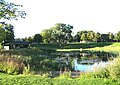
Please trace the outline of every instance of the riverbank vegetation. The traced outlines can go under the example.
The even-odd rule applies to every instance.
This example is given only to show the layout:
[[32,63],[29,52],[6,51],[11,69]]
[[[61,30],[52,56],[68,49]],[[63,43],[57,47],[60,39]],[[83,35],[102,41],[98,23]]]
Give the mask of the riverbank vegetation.
[[120,83],[120,78],[119,71],[120,63],[119,65],[120,59],[120,57],[118,57],[113,60],[114,62],[115,63],[110,63],[109,65],[102,69],[103,68],[98,68],[96,71],[92,72],[85,72],[87,73],[82,72],[81,71],[80,76],[76,77],[76,78],[69,76],[69,74],[64,73],[59,76],[60,77],[56,77],[52,78],[51,75],[52,74],[44,74],[46,73],[37,75],[30,74],[24,75],[26,74],[12,75],[2,73],[0,73],[0,84],[3,85],[3,84],[10,85],[16,84],[17,85],[22,85],[20,84],[29,85],[27,84],[32,85],[57,85],[55,84],[60,85],[74,85],[72,84],[77,85],[97,85],[95,84],[100,85],[119,85]]

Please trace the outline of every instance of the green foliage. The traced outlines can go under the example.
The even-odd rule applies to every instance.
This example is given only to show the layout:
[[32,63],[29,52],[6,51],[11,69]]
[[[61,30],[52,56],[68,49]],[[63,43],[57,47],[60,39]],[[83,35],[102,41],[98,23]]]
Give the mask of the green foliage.
[[3,55],[5,54],[0,54],[0,70],[1,70],[6,73],[11,74],[18,74],[23,72],[24,64],[22,59],[18,59],[15,57],[8,54]]
[[55,26],[49,29],[47,29],[43,30],[41,34],[42,34],[43,39],[44,43],[56,43],[56,42],[60,44],[60,45],[63,44],[68,43],[66,42],[71,42],[72,41],[72,37],[71,33],[72,33],[73,26],[72,26],[68,24],[69,25],[61,23],[57,23],[56,25],[55,23]]
[[28,65],[24,67],[23,72],[23,74],[27,75],[25,74],[30,74],[31,70],[30,69],[30,65],[28,63]]
[[40,43],[42,42],[42,36],[39,34],[35,34],[33,38],[33,42]]
[[10,24],[6,24],[5,22],[6,20],[10,20],[15,19],[16,20],[19,18],[17,17],[25,18],[26,14],[24,11],[20,11],[19,12],[18,7],[22,7],[22,5],[17,5],[13,3],[9,3],[5,1],[7,0],[0,0],[0,21],[1,19],[0,26],[0,43],[4,41],[4,40],[8,42],[12,41],[13,39],[14,41],[14,33],[13,26]]
[[97,41],[98,37],[99,38],[98,34],[92,31],[79,31],[79,33],[78,31],[76,35],[78,35],[80,39],[80,41]]
[[[51,57],[49,54],[49,53],[42,51],[41,50],[36,48],[37,49],[30,48],[32,49],[20,49],[22,50],[18,49],[17,51],[17,49],[13,51],[12,50],[6,51],[2,51],[0,52],[1,54],[0,53],[1,58],[0,59],[3,59],[0,62],[2,65],[1,67],[3,71],[7,72],[8,73],[14,74],[16,70],[19,74],[20,73],[28,74],[32,72],[30,71],[49,71],[56,70],[58,71],[59,69],[57,65],[59,64],[55,61],[54,57]],[[9,58],[10,62],[7,63],[7,62]],[[23,64],[23,67],[21,67],[21,64]],[[10,65],[7,64],[11,63],[10,64]],[[9,66],[11,67],[6,67]],[[5,56],[7,57],[4,57]]]
[[17,5],[13,3],[9,3],[4,0],[0,0],[0,19],[5,19],[9,20],[13,19],[17,19],[17,17],[20,17],[25,18],[26,13],[24,11],[20,11],[19,12],[18,7],[22,7],[22,5]]
[[6,42],[10,42],[14,40],[14,29],[13,25],[4,23],[3,23],[1,24],[0,25],[0,42],[4,42],[2,41]]
[[120,52],[120,43],[113,43],[107,42],[109,43],[103,43],[105,42],[101,43],[99,41],[98,45],[101,45],[99,46],[98,47],[96,43],[96,46],[91,48],[87,48],[86,50],[99,51],[100,51],[103,52],[101,51],[114,53],[116,54],[119,54]]
[[97,72],[96,70],[94,74],[94,72],[92,73],[94,76],[94,78],[110,78],[110,74],[107,68],[99,68],[98,70],[97,68]]
[[52,35],[51,37],[52,33],[52,30],[50,29],[46,29],[42,30],[42,33],[41,33],[43,40],[44,43],[50,43],[52,39]]
[[0,43],[2,43],[2,42],[5,38],[5,31],[3,27],[2,26],[1,24],[0,29]]
[[116,32],[115,39],[116,41],[120,41],[120,32],[119,30],[117,34]]
[[82,76],[82,73],[80,77],[85,78],[104,78],[102,79],[106,78],[110,78],[114,80],[120,80],[120,62],[119,64],[120,60],[120,57],[115,58],[113,61],[107,61],[110,63],[104,68],[100,67],[96,67],[98,68],[93,70],[95,71],[89,73],[88,71],[88,73],[84,73]]
[[65,72],[61,73],[59,77],[62,78],[70,78],[71,76],[71,71],[63,71]]
[[108,67],[108,70],[110,74],[111,78],[116,79],[120,79],[120,57],[118,57],[116,58],[112,61]]
[[3,85],[119,85],[120,83],[120,82],[116,81],[114,81],[111,79],[107,79],[93,78],[89,79],[79,78],[71,79],[73,78],[60,78],[62,77],[54,78],[49,78],[45,76],[39,76],[41,75],[35,76],[31,75],[31,76],[15,75],[12,75],[0,74],[0,84]]
[[101,34],[100,41],[103,42],[108,42],[109,40],[109,35],[107,34]]
[[5,28],[5,36],[6,36],[4,40],[6,42],[10,42],[14,40],[14,26],[10,24],[5,24],[4,28],[5,26],[4,30]]

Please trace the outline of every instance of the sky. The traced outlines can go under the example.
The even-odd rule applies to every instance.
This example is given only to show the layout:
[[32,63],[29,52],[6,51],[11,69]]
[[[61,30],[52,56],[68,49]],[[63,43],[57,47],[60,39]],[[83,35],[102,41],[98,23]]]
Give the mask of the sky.
[[9,0],[10,2],[14,2],[14,3],[23,5],[23,8],[19,10],[23,10],[26,11],[27,15],[25,19],[20,19],[17,21],[13,20],[9,22],[14,25],[15,35],[16,38],[22,38],[32,36],[37,33],[42,33],[40,32],[44,29],[49,29],[49,28],[54,26],[57,23],[63,23],[72,25],[74,27],[73,30],[74,33],[72,34],[76,34],[76,32],[83,30],[92,30],[96,32],[105,33],[109,32],[116,33],[119,31],[120,31],[120,0]]

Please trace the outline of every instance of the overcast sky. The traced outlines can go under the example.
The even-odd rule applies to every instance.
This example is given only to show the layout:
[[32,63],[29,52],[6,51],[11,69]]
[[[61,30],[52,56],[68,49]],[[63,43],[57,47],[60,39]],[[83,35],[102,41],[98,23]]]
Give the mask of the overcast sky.
[[77,31],[86,30],[92,30],[96,32],[104,33],[111,32],[115,33],[119,31],[120,31],[120,0],[9,0],[10,2],[14,2],[14,3],[23,5],[23,7],[22,9],[26,11],[27,15],[25,19],[20,19],[17,21],[12,21],[10,22],[14,25],[15,33],[16,38],[20,37],[20,38],[24,37],[28,37],[33,35],[37,33],[40,33],[43,29],[52,27],[56,23],[63,23],[72,25],[75,28],[73,29],[74,35]]

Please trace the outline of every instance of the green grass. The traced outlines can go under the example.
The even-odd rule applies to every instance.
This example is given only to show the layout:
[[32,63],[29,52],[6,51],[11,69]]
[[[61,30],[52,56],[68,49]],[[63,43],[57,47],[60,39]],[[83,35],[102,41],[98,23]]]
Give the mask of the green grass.
[[100,47],[97,46],[93,48],[86,48],[85,50],[100,51],[109,52],[110,52],[118,54],[120,53],[120,43],[112,43],[111,45]]
[[54,51],[61,52],[68,52],[79,51],[83,50],[98,51],[102,51],[116,53],[116,54],[120,53],[120,43],[118,42],[96,42],[98,43],[94,42],[92,43],[72,43],[64,45],[63,45],[61,48],[59,44],[43,44],[31,45],[31,48],[35,47],[40,49],[44,51],[51,52],[56,52]]
[[99,43],[94,42],[92,43],[72,43],[66,44],[62,46],[61,46],[58,44],[37,44],[31,45],[31,47],[35,47],[44,48],[48,48],[61,49],[77,49],[84,48],[82,49],[89,48],[93,48],[97,46],[97,47],[101,47],[110,45],[113,43],[107,42],[108,43],[103,42],[99,42]]
[[120,82],[114,81],[110,79],[107,79],[93,78],[88,79],[84,78],[86,79],[80,78],[74,78],[76,79],[68,78],[63,78],[59,77],[55,78],[50,78],[43,76],[36,76],[30,75],[32,76],[18,75],[12,75],[0,74],[0,85],[119,85],[120,83]]

